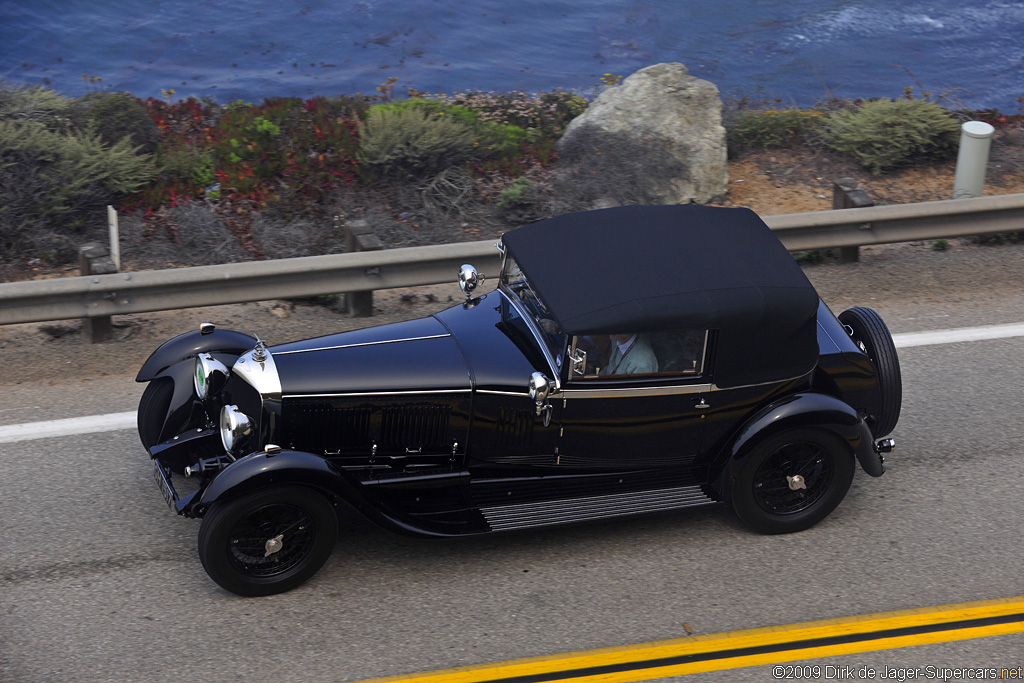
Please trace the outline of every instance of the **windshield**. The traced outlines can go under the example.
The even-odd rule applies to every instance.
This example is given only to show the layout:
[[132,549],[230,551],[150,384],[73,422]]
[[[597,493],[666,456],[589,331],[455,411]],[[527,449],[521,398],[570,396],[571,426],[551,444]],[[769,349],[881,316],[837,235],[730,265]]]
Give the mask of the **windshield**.
[[541,299],[534,290],[511,255],[507,253],[500,281],[520,303],[523,308],[533,321],[534,325],[556,366],[556,370],[561,371],[568,338]]

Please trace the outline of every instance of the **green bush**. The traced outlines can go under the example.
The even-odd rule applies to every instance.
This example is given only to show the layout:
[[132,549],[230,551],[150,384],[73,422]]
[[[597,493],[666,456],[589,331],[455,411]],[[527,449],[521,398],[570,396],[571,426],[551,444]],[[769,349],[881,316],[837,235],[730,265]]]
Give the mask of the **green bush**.
[[503,158],[517,156],[521,150],[521,145],[528,140],[527,130],[506,121],[500,121],[487,117],[485,113],[467,106],[451,103],[442,99],[407,98],[374,106],[371,110],[392,113],[406,112],[413,110],[423,112],[432,118],[454,120],[470,128],[475,138],[477,155],[483,158]]
[[788,109],[771,109],[767,110],[749,110],[738,114],[728,129],[727,138],[730,151],[759,150],[785,146],[809,135],[820,127],[823,117],[822,113],[812,110]]
[[359,124],[360,142],[359,161],[367,167],[385,176],[415,178],[430,175],[469,159],[473,154],[477,143],[475,131],[471,125],[453,116],[441,116],[432,114],[423,107],[413,106],[394,108],[389,105],[379,105],[368,110],[366,121]]
[[875,175],[896,167],[910,164],[919,160],[948,158],[956,152],[959,141],[959,124],[950,113],[938,105],[922,100],[904,100],[875,100],[851,107],[830,117],[826,129],[826,143],[833,148],[850,155],[861,165]]
[[22,121],[38,121],[53,126],[66,128],[70,121],[69,114],[74,101],[44,87],[11,87],[0,83],[0,120],[11,119]]
[[156,158],[159,171],[170,180],[175,180],[186,183],[193,183],[202,189],[215,183],[215,164],[210,151],[198,149],[196,145],[185,143],[165,144],[159,150]]
[[530,142],[560,137],[568,123],[586,109],[587,103],[581,96],[563,91],[553,91],[532,95],[521,92],[500,93],[473,91],[461,92],[457,91],[452,95],[441,95],[436,97],[441,101],[467,108],[480,115],[481,120],[516,126],[525,131]]
[[517,178],[507,187],[500,192],[496,203],[499,214],[508,217],[513,217],[532,206],[536,202],[537,194],[532,182],[527,178],[522,176]]
[[0,119],[0,253],[31,253],[55,262],[64,262],[75,257],[77,246],[71,236],[85,232],[91,226],[106,226],[104,207],[117,202],[119,198],[145,185],[154,175],[151,157],[140,154],[127,138],[111,146],[105,144],[97,132],[76,133],[53,130],[41,121],[18,121]]
[[154,153],[160,140],[159,130],[142,103],[132,96],[121,93],[92,93],[79,98],[76,102],[74,117],[79,128],[95,130],[106,145],[114,145],[127,136],[131,138],[131,145],[139,147],[143,153]]

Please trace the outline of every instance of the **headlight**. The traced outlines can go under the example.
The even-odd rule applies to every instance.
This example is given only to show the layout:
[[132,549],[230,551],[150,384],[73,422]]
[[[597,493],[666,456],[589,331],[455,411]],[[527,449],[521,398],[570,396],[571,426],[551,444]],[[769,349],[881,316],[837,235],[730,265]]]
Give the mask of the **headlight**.
[[225,365],[210,354],[199,354],[195,359],[194,370],[194,385],[197,396],[201,399],[205,399],[211,392],[217,392],[223,387],[229,372]]
[[220,412],[219,428],[222,444],[229,454],[233,452],[235,448],[252,434],[253,430],[251,419],[239,410],[236,405],[225,405]]

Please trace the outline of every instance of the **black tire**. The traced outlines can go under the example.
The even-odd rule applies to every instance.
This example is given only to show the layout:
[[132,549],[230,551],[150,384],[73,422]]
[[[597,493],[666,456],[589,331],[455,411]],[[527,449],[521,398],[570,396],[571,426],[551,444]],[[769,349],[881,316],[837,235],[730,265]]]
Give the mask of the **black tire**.
[[[844,498],[852,482],[855,466],[853,453],[848,444],[834,433],[819,429],[799,428],[780,433],[764,440],[732,467],[729,499],[738,517],[756,531],[766,534],[791,533],[809,528],[831,513]],[[797,475],[802,477],[804,488],[792,488],[800,482],[790,480]]]
[[311,489],[297,486],[280,486],[255,491],[227,501],[215,503],[203,518],[198,537],[198,552],[204,568],[214,581],[227,590],[242,596],[262,596],[288,591],[303,583],[319,570],[331,554],[337,538],[338,521],[334,508],[326,498]]
[[880,388],[880,403],[872,425],[872,434],[877,440],[891,433],[898,422],[901,410],[902,396],[902,381],[899,360],[891,334],[881,317],[872,308],[858,307],[847,310],[838,316],[839,321],[853,331],[851,337],[871,361],[876,371]]
[[161,441],[161,434],[174,391],[174,385],[172,380],[168,378],[161,378],[150,381],[146,387],[139,403],[137,414],[137,422],[138,432],[143,445],[147,449]]

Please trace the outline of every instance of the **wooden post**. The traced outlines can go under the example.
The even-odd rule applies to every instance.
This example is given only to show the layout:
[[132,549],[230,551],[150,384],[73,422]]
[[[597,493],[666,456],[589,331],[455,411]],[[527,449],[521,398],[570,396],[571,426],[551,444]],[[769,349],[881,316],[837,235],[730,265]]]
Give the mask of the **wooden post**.
[[[374,234],[367,221],[363,220],[349,221],[345,226],[345,240],[346,252],[371,251],[383,249],[383,245],[379,237]],[[349,314],[355,317],[369,317],[373,315],[373,289],[368,291],[348,292],[346,298]]]
[[[81,276],[115,273],[117,270],[106,246],[90,242],[79,249],[80,270]],[[82,333],[86,343],[94,343],[106,341],[112,338],[112,321],[110,316],[103,316],[82,319]]]
[[[834,181],[833,194],[833,209],[861,208],[874,205],[874,203],[856,180],[852,178],[841,178]],[[855,262],[859,260],[859,247],[855,246],[838,247],[838,263],[845,263]]]

